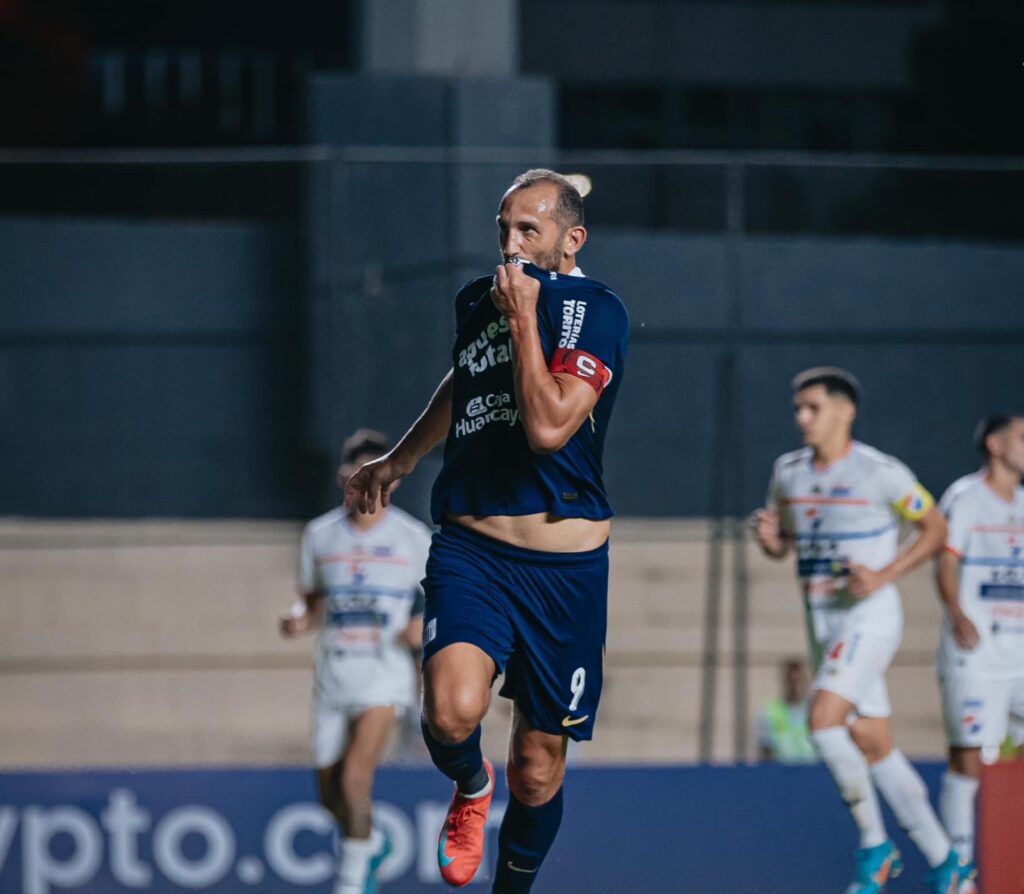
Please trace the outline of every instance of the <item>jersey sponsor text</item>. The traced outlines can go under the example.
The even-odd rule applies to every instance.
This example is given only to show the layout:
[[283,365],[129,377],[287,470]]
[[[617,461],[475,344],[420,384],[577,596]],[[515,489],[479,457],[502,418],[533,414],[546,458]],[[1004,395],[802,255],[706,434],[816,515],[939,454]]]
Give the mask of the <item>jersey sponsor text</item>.
[[[458,358],[458,367],[467,369],[473,377],[484,372],[488,369],[509,362],[511,358],[511,351],[508,342],[509,326],[506,318],[502,315],[499,320],[490,322],[467,346],[460,351]],[[501,335],[505,338],[501,342],[497,341]]]

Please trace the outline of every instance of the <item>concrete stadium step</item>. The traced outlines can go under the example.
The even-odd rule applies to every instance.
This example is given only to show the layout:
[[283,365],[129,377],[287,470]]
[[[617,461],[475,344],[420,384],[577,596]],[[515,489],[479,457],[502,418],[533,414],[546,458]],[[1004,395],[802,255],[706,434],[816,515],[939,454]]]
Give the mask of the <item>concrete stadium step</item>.
[[[7,766],[44,766],[200,763],[302,763],[307,759],[313,640],[283,641],[277,634],[277,618],[293,600],[299,523],[222,521],[53,522],[0,519],[0,584],[5,612],[0,643],[0,761]],[[592,762],[694,761],[698,755],[710,525],[702,520],[617,519],[613,532],[605,687],[595,741],[573,750],[573,759]],[[747,736],[739,751],[735,742],[732,546],[725,545],[712,752],[717,762],[752,755],[756,708],[778,693],[778,660],[805,653],[803,615],[789,563],[771,563],[746,546],[749,580]],[[902,584],[906,617],[905,641],[888,675],[898,741],[910,755],[935,756],[943,750],[937,690],[932,665],[940,614],[927,568]],[[509,724],[509,703],[495,696],[485,728],[485,750],[503,760]]]

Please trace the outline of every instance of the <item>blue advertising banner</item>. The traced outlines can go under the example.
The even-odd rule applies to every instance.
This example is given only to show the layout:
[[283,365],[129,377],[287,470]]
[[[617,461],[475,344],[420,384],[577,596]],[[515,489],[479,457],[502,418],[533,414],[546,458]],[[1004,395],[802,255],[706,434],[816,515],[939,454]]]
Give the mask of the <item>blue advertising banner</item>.
[[[312,773],[305,769],[190,770],[17,773],[0,774],[0,893],[5,894],[168,892],[327,894],[334,876],[333,821],[316,803]],[[561,832],[533,890],[538,894],[680,894],[777,894],[815,894],[842,890],[849,881],[855,840],[853,825],[824,767],[749,767],[571,768],[567,780],[565,817]],[[391,836],[394,852],[380,870],[381,894],[421,894],[446,890],[436,871],[436,840],[449,798],[448,782],[431,768],[386,768],[379,771],[375,791],[375,821]],[[907,872],[888,887],[892,893],[917,891],[927,867],[888,815],[889,826],[906,857]],[[488,857],[469,890],[486,891],[507,791],[499,784],[492,813]],[[929,763],[920,767],[934,796],[942,766]]]

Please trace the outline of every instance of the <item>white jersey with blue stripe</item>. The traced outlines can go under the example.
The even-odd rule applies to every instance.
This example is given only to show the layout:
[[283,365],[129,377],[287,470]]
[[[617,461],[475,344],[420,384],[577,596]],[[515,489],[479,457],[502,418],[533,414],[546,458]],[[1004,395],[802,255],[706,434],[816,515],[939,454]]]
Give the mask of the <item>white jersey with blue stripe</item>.
[[940,503],[949,525],[946,548],[960,559],[958,600],[961,608],[977,628],[981,643],[973,650],[962,650],[956,645],[948,615],[944,620],[938,653],[940,670],[944,672],[963,670],[981,675],[1003,677],[1024,675],[1024,488],[1018,488],[1010,502],[993,492],[981,472],[962,477],[948,488]]
[[339,703],[357,702],[370,692],[386,691],[393,703],[412,703],[413,667],[409,648],[397,639],[414,614],[422,614],[422,583],[431,534],[426,526],[392,505],[378,523],[366,530],[354,528],[343,509],[334,510],[311,521],[303,532],[298,584],[303,591],[320,594],[324,600],[324,616],[317,649],[317,695]]
[[848,592],[849,568],[852,562],[877,571],[891,563],[898,553],[899,519],[918,520],[933,506],[932,499],[905,464],[860,442],[852,442],[846,454],[827,468],[816,468],[811,447],[785,454],[776,461],[769,493],[769,504],[777,509],[783,534],[794,542],[797,556],[797,568],[809,615],[811,633],[821,646],[829,642],[850,622],[866,621],[871,624],[899,628],[902,623],[902,608],[896,586],[888,585],[860,600]]

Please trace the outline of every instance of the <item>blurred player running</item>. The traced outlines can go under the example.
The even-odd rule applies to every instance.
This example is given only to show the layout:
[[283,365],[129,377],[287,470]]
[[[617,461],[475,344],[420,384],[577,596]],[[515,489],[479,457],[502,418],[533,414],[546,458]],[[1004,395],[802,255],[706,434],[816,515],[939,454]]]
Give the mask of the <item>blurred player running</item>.
[[437,847],[442,878],[457,887],[469,883],[480,863],[494,773],[480,750],[480,723],[488,708],[495,675],[506,673],[501,694],[513,699],[513,723],[507,771],[510,798],[500,831],[494,892],[528,892],[561,824],[566,738],[590,739],[601,689],[607,606],[607,542],[611,512],[601,478],[601,455],[612,406],[622,375],[629,320],[620,299],[605,286],[582,275],[574,261],[586,238],[581,196],[569,181],[549,170],[533,170],[519,176],[502,197],[497,221],[503,262],[496,275],[471,281],[455,297],[456,334],[452,366],[422,416],[388,456],[360,470],[350,481],[347,498],[370,512],[431,448],[447,436],[443,468],[433,488],[433,518],[443,527],[433,540],[427,569],[424,645],[424,738],[435,765],[455,783],[455,791]]
[[980,472],[963,477],[950,486],[940,502],[950,527],[946,547],[938,562],[937,582],[945,613],[938,655],[938,667],[949,746],[949,767],[942,784],[940,811],[955,850],[973,871],[976,795],[982,761],[995,760],[1007,732],[1018,747],[1024,742],[1024,488],[1020,487],[1024,469],[1024,418],[998,414],[980,422],[975,441],[986,465]]
[[[812,737],[861,833],[854,877],[847,894],[876,894],[903,868],[900,857],[884,829],[876,787],[931,866],[928,883],[935,894],[953,894],[963,879],[962,869],[930,804],[923,781],[901,752],[893,747],[885,673],[902,637],[902,608],[895,582],[941,548],[947,525],[928,493],[902,463],[850,438],[860,389],[852,375],[832,366],[806,370],[793,380],[796,421],[807,446],[779,458],[775,463],[767,507],[756,514],[757,538],[766,556],[783,559],[794,545],[806,604],[811,651],[816,673],[808,715]],[[919,535],[905,551],[898,553],[898,530],[900,518],[917,526]]]
[[[313,750],[320,801],[336,818],[343,834],[335,894],[372,894],[376,889],[376,871],[391,846],[372,824],[371,793],[375,769],[393,729],[397,715],[413,707],[417,701],[412,653],[421,644],[423,599],[420,585],[429,546],[430,530],[394,505],[382,513],[366,514],[350,509],[336,509],[311,521],[303,532],[299,577],[302,599],[281,622],[282,634],[291,637],[319,627],[313,705]],[[381,433],[363,429],[346,439],[336,480],[343,491],[354,470],[385,453],[390,446]]]

